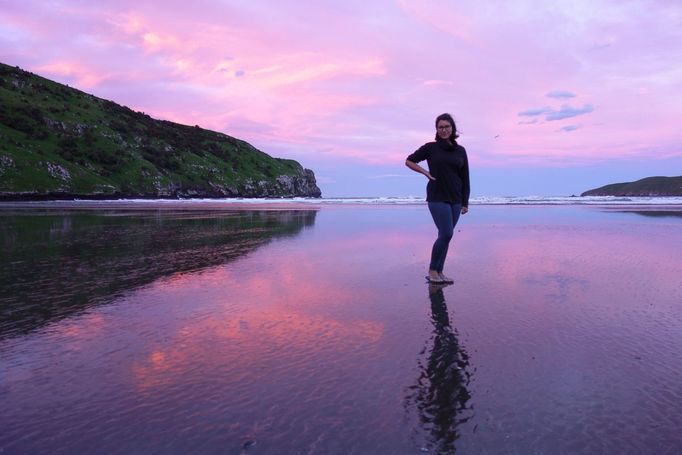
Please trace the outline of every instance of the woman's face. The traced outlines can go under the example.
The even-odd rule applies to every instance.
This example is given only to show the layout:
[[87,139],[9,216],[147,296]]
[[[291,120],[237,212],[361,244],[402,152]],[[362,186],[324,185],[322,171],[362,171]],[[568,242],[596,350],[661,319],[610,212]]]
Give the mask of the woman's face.
[[436,126],[438,135],[441,139],[445,139],[445,140],[449,139],[452,133],[452,126],[449,121],[445,120],[439,120]]

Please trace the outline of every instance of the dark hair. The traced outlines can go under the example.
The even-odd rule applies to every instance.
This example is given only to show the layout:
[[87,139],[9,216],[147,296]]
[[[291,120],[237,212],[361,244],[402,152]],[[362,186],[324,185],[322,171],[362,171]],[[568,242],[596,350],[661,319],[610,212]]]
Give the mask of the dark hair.
[[[451,135],[449,139],[454,142],[459,136],[455,122],[452,116],[448,113],[443,113],[436,118],[435,125],[437,128],[439,121],[445,121],[449,122],[452,127]],[[436,141],[441,140],[437,132],[435,137]]]

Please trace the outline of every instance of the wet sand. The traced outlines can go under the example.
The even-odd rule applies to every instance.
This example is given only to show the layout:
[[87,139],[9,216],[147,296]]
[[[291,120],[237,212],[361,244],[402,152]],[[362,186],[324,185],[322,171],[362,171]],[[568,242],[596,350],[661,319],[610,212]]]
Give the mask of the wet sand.
[[250,210],[139,210],[12,209],[0,211],[0,228],[5,256],[0,282],[0,402],[1,453],[245,453],[252,454],[581,453],[675,453],[682,445],[682,273],[682,218],[679,211],[642,208],[635,210],[571,206],[474,206],[457,227],[446,266],[454,286],[430,287],[423,279],[435,231],[425,206],[343,206],[306,208]]

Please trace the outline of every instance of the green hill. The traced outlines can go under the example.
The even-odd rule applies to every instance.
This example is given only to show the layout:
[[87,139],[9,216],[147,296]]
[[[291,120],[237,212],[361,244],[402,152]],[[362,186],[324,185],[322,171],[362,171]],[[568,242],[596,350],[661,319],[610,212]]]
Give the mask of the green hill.
[[611,184],[587,191],[581,194],[581,196],[642,196],[646,197],[663,196],[682,196],[682,176],[674,177],[658,177],[652,177],[644,178],[634,182],[630,182]]
[[293,160],[274,158],[243,141],[221,133],[152,118],[145,114],[24,71],[0,63],[0,199],[101,198],[140,197],[145,198],[208,197],[290,197],[297,196],[320,197],[321,193],[316,184],[314,173]]

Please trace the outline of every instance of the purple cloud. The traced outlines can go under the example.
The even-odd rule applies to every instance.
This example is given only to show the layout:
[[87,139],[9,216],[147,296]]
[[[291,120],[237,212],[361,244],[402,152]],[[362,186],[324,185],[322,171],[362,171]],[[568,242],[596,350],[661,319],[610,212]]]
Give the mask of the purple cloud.
[[572,98],[576,96],[576,94],[572,93],[573,92],[558,90],[553,90],[555,91],[548,92],[545,96],[552,98],[561,99]]
[[576,130],[580,128],[582,126],[578,125],[569,125],[559,129],[559,131],[567,132],[571,132]]
[[537,116],[554,112],[551,108],[547,107],[542,107],[544,108],[531,109],[524,111],[518,113],[519,116]]
[[593,112],[594,110],[593,105],[587,104],[582,108],[574,108],[566,104],[562,105],[559,111],[552,111],[546,115],[545,120],[552,121],[559,120],[578,116]]
[[[606,162],[626,155],[648,164],[655,157],[682,159],[679,128],[682,103],[676,103],[682,78],[677,62],[682,60],[678,29],[682,2],[666,0],[595,0],[577,13],[573,2],[496,2],[496,15],[472,1],[459,2],[456,11],[434,1],[367,2],[363,0],[340,2],[253,2],[202,0],[198,2],[119,0],[112,2],[3,0],[0,10],[0,60],[160,118],[222,131],[250,142],[269,153],[299,159],[304,166],[318,169],[341,188],[349,172],[365,164],[402,163],[405,151],[433,138],[433,117],[450,110],[463,128],[462,144],[487,153],[471,154],[475,169],[496,168],[504,160],[544,165],[548,151],[572,163]],[[576,122],[569,119],[593,112],[594,123],[601,123],[600,134],[557,134]],[[459,57],[447,60],[433,50],[434,37]],[[376,179],[378,195],[395,179]],[[408,191],[396,183],[397,193]],[[604,180],[612,178],[610,165]],[[301,24],[303,14],[311,19]],[[556,40],[557,32],[567,39]]]
[[545,121],[554,121],[586,114],[594,111],[594,107],[588,103],[581,108],[575,108],[564,103],[559,110],[555,110],[549,107],[530,109],[518,113],[517,116],[534,117],[533,121],[520,122],[517,124],[530,124],[537,123],[537,117],[544,115]]
[[522,121],[518,122],[518,125],[523,125],[534,124],[538,123],[538,118],[534,118],[534,119],[527,121]]

